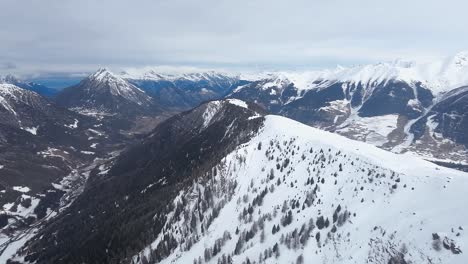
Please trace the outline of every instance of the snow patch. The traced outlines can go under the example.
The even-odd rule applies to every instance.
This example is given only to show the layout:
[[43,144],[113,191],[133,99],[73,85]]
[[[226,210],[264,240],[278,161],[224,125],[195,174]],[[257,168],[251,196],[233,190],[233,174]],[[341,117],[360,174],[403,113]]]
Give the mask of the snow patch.
[[78,126],[79,121],[76,119],[75,119],[74,123],[70,124],[65,124],[64,126],[69,128],[72,129],[76,129]]
[[203,128],[206,128],[210,123],[212,119],[216,114],[222,106],[221,102],[219,101],[210,101],[206,106],[206,108],[203,114],[202,113],[203,121]]
[[247,103],[241,100],[237,99],[227,99],[227,101],[231,104],[244,108],[248,109],[248,107]]
[[19,192],[26,193],[30,191],[30,188],[25,186],[13,186],[12,189]]
[[366,117],[352,118],[352,120],[347,122],[346,126],[340,127],[337,131],[338,133],[347,134],[354,136],[363,137],[358,140],[364,141],[373,145],[377,146],[381,146],[388,142],[388,136],[391,132],[397,128],[398,115],[383,115],[385,116]]
[[39,126],[35,127],[27,127],[21,128],[24,130],[34,135],[37,135],[37,131],[39,127]]

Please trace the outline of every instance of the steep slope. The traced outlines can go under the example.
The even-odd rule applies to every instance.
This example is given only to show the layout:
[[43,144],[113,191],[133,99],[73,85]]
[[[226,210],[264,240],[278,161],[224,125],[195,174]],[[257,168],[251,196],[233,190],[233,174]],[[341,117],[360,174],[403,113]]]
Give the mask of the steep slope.
[[[455,216],[450,213],[463,209],[462,195],[468,183],[467,174],[437,167],[432,164],[406,156],[392,154],[373,147],[308,127],[281,117],[267,116],[261,132],[249,142],[228,155],[215,169],[218,173],[210,173],[209,185],[201,181],[184,190],[174,202],[174,207],[181,206],[179,215],[176,210],[158,238],[139,255],[134,257],[135,263],[145,263],[147,259],[163,259],[162,263],[260,263],[367,263],[462,263],[466,260],[462,248],[468,242],[464,230],[464,216]],[[179,245],[166,257],[160,255],[168,244]]]
[[212,71],[178,72],[166,72],[156,69],[145,69],[142,71],[135,71],[123,72],[119,75],[141,89],[154,98],[158,104],[169,108],[182,109],[186,109],[194,107],[205,101],[222,98],[227,94],[235,87],[244,83],[238,79],[237,75]]
[[[274,112],[282,113],[300,121],[312,124],[316,123],[323,127],[336,127],[352,114],[362,117],[368,117],[392,114],[401,114],[411,118],[417,116],[432,103],[433,95],[430,89],[419,80],[406,80],[397,75],[393,76],[392,73],[397,66],[393,64],[380,64],[348,69],[339,68],[335,71],[296,73],[285,73],[271,74],[267,78],[239,87],[232,92],[229,97],[255,101]],[[337,115],[340,119],[334,119]]]
[[[178,193],[180,187],[190,185],[192,180],[198,178],[205,169],[217,163],[228,152],[239,144],[246,141],[258,127],[262,120],[255,110],[250,110],[247,104],[233,100],[210,102],[188,112],[177,115],[158,126],[147,139],[122,155],[107,173],[93,172],[83,194],[67,209],[40,232],[29,246],[27,260],[34,260],[40,263],[80,263],[84,261],[90,263],[110,263],[130,257],[129,253],[134,253],[159,232],[170,206],[170,202]],[[38,248],[45,247],[52,241],[56,241],[58,247],[38,250]],[[103,253],[106,248],[109,253]]]
[[287,263],[292,262],[307,263],[465,263],[468,241],[465,232],[467,214],[464,209],[463,195],[468,186],[468,174],[449,169],[406,155],[398,155],[333,134],[312,128],[283,117],[262,114],[254,105],[233,99],[211,102],[176,116],[161,124],[141,143],[121,155],[104,174],[92,174],[84,192],[72,205],[51,221],[20,250],[14,259],[38,263],[236,263]]
[[443,160],[450,162],[450,154],[460,154],[460,160],[464,160],[468,155],[468,150],[465,148],[460,148],[459,145],[468,146],[468,87],[465,86],[451,91],[447,93],[427,111],[425,115],[418,119],[411,128],[411,132],[414,135],[415,145],[432,145],[433,148],[439,150],[440,156]]
[[61,105],[86,114],[109,115],[119,115],[128,116],[146,114],[154,114],[158,109],[149,96],[145,92],[104,68],[103,68],[81,81],[78,85],[64,89],[58,94],[55,101]]
[[[1,113],[0,118],[1,123],[21,128],[35,134],[41,132],[42,128],[46,129],[48,125],[62,125],[73,123],[75,118],[73,114],[65,109],[54,106],[50,101],[36,93],[11,84],[0,84],[0,109]],[[48,130],[41,134],[46,135],[51,130]],[[53,122],[48,122],[50,118]],[[34,127],[34,125],[39,125],[38,127]]]
[[0,84],[0,149],[0,164],[2,164],[2,180],[1,184],[3,189],[11,190],[11,186],[25,186],[34,191],[40,191],[46,186],[50,186],[50,181],[56,179],[59,175],[63,176],[70,172],[70,167],[73,161],[92,159],[92,155],[80,154],[80,150],[93,150],[89,146],[94,142],[90,137],[92,133],[86,130],[94,128],[95,122],[91,119],[77,114],[64,108],[56,106],[45,98],[34,92],[20,88],[10,84]]
[[[101,127],[103,124],[94,119],[57,106],[52,102],[36,93],[10,84],[0,84],[0,256],[7,244],[18,239],[22,233],[36,225],[58,208],[61,202],[70,199],[69,193],[77,192],[80,188],[80,183],[86,179],[87,171],[112,155],[113,150],[119,149],[111,144],[123,141],[118,132],[108,127]],[[5,262],[0,258],[0,264]]]
[[7,75],[3,77],[0,77],[0,83],[7,84],[11,84],[21,88],[35,92],[41,95],[49,98],[55,96],[58,92],[58,90],[50,88],[40,84],[32,82],[26,82],[18,79],[12,75]]

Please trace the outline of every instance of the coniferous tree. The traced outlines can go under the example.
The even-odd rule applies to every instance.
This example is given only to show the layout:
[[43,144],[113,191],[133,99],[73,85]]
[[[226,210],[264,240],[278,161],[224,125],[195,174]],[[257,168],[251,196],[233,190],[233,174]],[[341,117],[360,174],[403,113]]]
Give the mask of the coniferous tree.
[[290,209],[287,214],[282,217],[281,222],[283,226],[285,226],[289,225],[292,221],[292,212]]
[[304,263],[304,259],[302,253],[301,256],[300,254],[296,260],[296,264],[303,264]]
[[325,220],[323,216],[320,216],[317,218],[316,225],[318,229],[323,229],[325,226]]
[[275,243],[275,245],[273,247],[273,251],[275,255],[276,259],[277,258],[280,256],[279,247],[277,243]]

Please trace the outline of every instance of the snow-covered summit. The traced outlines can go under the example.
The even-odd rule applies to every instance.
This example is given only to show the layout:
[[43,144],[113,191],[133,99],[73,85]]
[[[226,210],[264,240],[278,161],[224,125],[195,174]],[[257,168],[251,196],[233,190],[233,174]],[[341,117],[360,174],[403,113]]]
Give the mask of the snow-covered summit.
[[[115,90],[115,93],[116,91],[124,89],[131,85],[119,76],[111,72],[109,69],[105,68],[100,68],[95,72],[87,77],[87,80],[94,82],[98,82],[100,83],[107,84],[111,90]],[[105,88],[102,86],[96,86],[94,87],[89,87],[92,88]]]
[[0,93],[10,93],[11,91],[15,91],[20,89],[22,89],[12,84],[6,83],[0,83]]
[[14,115],[16,115],[14,108],[9,101],[11,100],[9,99],[17,99],[17,95],[22,92],[22,89],[13,85],[9,84],[0,84],[0,107],[4,109]]
[[221,78],[237,78],[238,74],[226,71],[220,70],[202,69],[186,67],[145,67],[140,69],[134,68],[127,69],[119,73],[119,76],[125,79],[134,80],[149,80],[158,81],[162,80],[167,81],[186,80],[195,82],[205,80],[215,80]]
[[42,126],[48,122],[55,124],[59,122],[69,122],[69,120],[75,118],[70,115],[70,113],[54,106],[50,101],[37,93],[17,86],[12,84],[0,84],[0,120],[3,126],[5,124],[23,129],[35,135],[38,127]]
[[112,73],[109,69],[105,68],[100,68],[94,73],[90,75],[87,80],[91,84],[86,86],[87,91],[91,93],[94,90],[107,90],[112,94],[110,95],[121,97],[135,103],[139,104],[139,105],[148,103],[150,101],[150,97],[145,94],[141,89],[131,84],[119,76]]
[[76,85],[62,90],[55,99],[57,103],[68,108],[71,108],[80,112],[92,110],[103,114],[114,114],[118,113],[127,114],[137,112],[148,112],[154,105],[150,96],[145,93],[144,91],[120,77],[105,68],[101,68],[86,78]]
[[24,89],[12,84],[4,83],[0,83],[0,100],[5,101],[6,99],[18,101],[23,101],[21,102],[27,103],[30,99],[32,97],[40,97],[37,93]]
[[0,83],[7,84],[11,84],[17,86],[21,88],[35,92],[39,94],[47,97],[51,97],[57,93],[57,90],[53,89],[50,88],[40,84],[23,80],[20,79],[13,75],[9,74],[4,76],[0,76]]
[[99,81],[106,81],[110,79],[118,79],[118,77],[111,72],[108,68],[102,67],[104,68],[99,68],[99,69],[88,77],[90,79],[96,80]]

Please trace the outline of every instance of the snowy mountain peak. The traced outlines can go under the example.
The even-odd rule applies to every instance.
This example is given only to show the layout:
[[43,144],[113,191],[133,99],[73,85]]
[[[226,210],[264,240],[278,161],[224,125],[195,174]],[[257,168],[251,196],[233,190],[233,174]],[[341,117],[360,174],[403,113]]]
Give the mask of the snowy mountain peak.
[[139,88],[116,75],[106,68],[101,68],[92,74],[75,86],[64,89],[56,98],[56,102],[64,106],[75,109],[82,112],[91,109],[98,111],[100,113],[123,113],[146,112],[154,106],[151,97]]
[[95,73],[91,74],[88,78],[92,80],[101,81],[106,81],[114,79],[121,79],[118,77],[109,70],[110,69],[104,68],[99,68]]
[[6,83],[0,83],[0,91],[2,91],[2,92],[9,89],[13,89],[17,88],[20,89],[14,85]]
[[[226,99],[224,100],[219,100],[211,101],[206,103],[200,107],[203,111],[202,117],[203,119],[203,128],[207,127],[216,119],[220,112],[224,110],[229,113],[233,113],[235,111],[242,111],[243,113],[247,113],[249,120],[258,118],[264,115],[263,111],[255,106],[254,104],[249,105],[248,103],[242,100],[236,99]],[[234,106],[237,110],[226,110],[226,106]],[[222,117],[223,115],[219,116]]]
[[57,90],[53,89],[37,83],[25,81],[20,79],[13,75],[9,74],[4,76],[0,76],[0,83],[8,84],[12,84],[20,88],[35,92],[39,94],[47,97],[51,97],[57,93]]
[[237,74],[219,70],[201,69],[196,68],[180,67],[164,67],[147,67],[139,69],[131,68],[133,69],[128,69],[119,73],[119,76],[125,79],[132,80],[143,80],[160,81],[160,80],[173,82],[178,81],[188,81],[195,82],[204,81],[215,82],[219,80],[230,79],[236,79],[240,76]]
[[16,95],[23,94],[36,94],[32,92],[21,88],[13,84],[7,83],[0,83],[0,95],[4,95],[2,96],[8,95],[12,96],[16,94]]
[[108,68],[101,68],[87,78],[93,84],[88,86],[88,89],[100,89],[109,90],[113,96],[120,96],[129,100],[136,102],[140,104],[143,103],[140,99],[149,100],[149,98],[142,90],[135,86],[127,82],[127,81],[111,72]]
[[0,113],[2,108],[12,115],[11,118],[16,119],[22,113],[18,113],[17,107],[19,104],[23,105],[27,105],[34,108],[38,109],[42,107],[47,104],[42,98],[41,96],[34,92],[24,89],[12,84],[3,83],[2,85],[0,82]]

